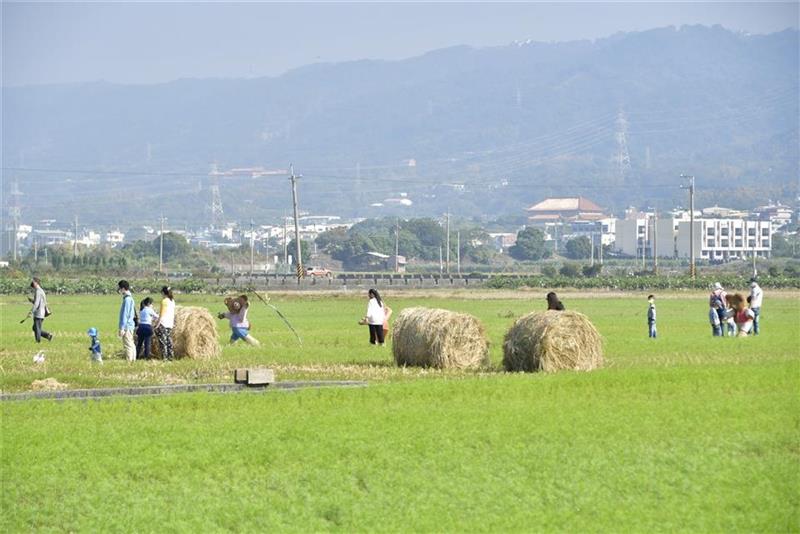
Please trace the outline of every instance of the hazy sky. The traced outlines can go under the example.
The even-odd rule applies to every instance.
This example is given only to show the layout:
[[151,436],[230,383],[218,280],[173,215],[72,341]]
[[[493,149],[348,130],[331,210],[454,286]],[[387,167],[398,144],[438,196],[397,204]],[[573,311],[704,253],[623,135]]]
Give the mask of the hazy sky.
[[768,33],[798,26],[798,2],[782,3],[761,2],[669,3],[639,2],[611,3],[306,3],[302,4],[185,2],[181,3],[74,3],[10,2],[2,0],[2,72],[4,85],[76,82],[102,80],[124,83],[156,83],[187,77],[240,77],[278,75],[292,68],[316,62],[333,62],[365,58],[398,59],[457,44],[484,46],[506,44],[516,40],[560,41],[607,36],[616,32],[685,24],[720,24],[728,28],[755,33]]

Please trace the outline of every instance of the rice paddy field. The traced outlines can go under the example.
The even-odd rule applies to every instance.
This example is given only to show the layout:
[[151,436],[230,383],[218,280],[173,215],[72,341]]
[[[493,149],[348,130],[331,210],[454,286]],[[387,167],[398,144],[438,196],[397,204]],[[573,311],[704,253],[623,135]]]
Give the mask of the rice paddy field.
[[[56,339],[36,347],[28,322],[20,324],[28,308],[24,296],[0,298],[0,384],[4,393],[30,391],[34,380],[52,378],[71,388],[131,385],[230,382],[233,368],[259,365],[274,368],[279,379],[354,379],[368,381],[369,387],[244,394],[184,394],[161,397],[55,401],[2,401],[2,510],[0,528],[3,532],[120,531],[206,532],[229,531],[374,531],[455,532],[579,531],[798,532],[800,528],[800,312],[797,294],[774,295],[767,288],[760,336],[751,338],[711,338],[705,294],[681,293],[657,295],[659,339],[647,339],[645,294],[562,294],[566,308],[587,314],[604,338],[605,367],[597,371],[523,374],[501,372],[502,337],[517,316],[544,308],[544,292],[474,292],[387,293],[384,298],[396,313],[410,306],[430,306],[473,314],[483,322],[491,342],[492,367],[481,371],[446,371],[394,367],[390,347],[369,346],[367,328],[356,323],[367,307],[363,292],[271,296],[274,303],[301,334],[302,346],[272,310],[255,300],[251,306],[252,332],[262,347],[226,346],[216,361],[141,361],[130,364],[114,354],[122,347],[114,335],[119,301],[113,296],[48,296],[54,314],[44,323]],[[90,363],[88,327],[99,328],[106,361],[102,366]],[[179,295],[177,303],[223,310],[221,296]],[[36,365],[31,358],[43,348],[46,361]],[[228,337],[227,322],[218,321],[220,337]]]

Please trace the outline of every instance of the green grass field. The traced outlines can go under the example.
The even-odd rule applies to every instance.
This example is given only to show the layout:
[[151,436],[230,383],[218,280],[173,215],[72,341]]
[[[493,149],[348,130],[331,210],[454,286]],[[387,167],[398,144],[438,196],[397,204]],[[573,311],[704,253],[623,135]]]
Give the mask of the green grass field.
[[[349,531],[595,531],[792,532],[800,529],[800,312],[796,295],[765,298],[761,337],[713,339],[708,328],[704,295],[667,295],[658,300],[660,339],[648,340],[644,296],[566,295],[566,307],[588,314],[605,339],[606,367],[596,372],[525,375],[500,373],[502,335],[517,315],[543,307],[542,293],[484,293],[423,296],[386,296],[395,313],[414,304],[471,312],[486,324],[496,368],[478,373],[395,368],[391,365],[391,349],[368,346],[366,328],[355,324],[367,304],[360,295],[277,296],[273,300],[304,337],[302,348],[271,310],[254,303],[251,319],[263,347],[226,346],[219,362],[127,362],[107,356],[120,347],[114,333],[118,300],[113,297],[50,297],[54,314],[45,325],[57,334],[42,365],[36,365],[30,323],[19,324],[27,309],[24,298],[0,299],[0,350],[3,392],[26,391],[33,380],[51,376],[73,388],[140,384],[229,381],[231,368],[257,364],[275,368],[279,378],[349,378],[370,380],[369,388],[312,390],[248,395],[198,394],[95,401],[2,402],[2,531],[220,531],[224,530]],[[90,364],[85,330],[90,326],[99,327],[107,361],[102,367]],[[180,296],[179,303],[222,309],[219,296]]]

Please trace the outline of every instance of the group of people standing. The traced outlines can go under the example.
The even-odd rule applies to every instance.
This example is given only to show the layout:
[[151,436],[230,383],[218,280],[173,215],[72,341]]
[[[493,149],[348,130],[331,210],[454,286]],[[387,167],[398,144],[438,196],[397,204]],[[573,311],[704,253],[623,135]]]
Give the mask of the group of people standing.
[[709,320],[714,337],[724,336],[726,332],[728,336],[737,336],[742,337],[750,335],[758,335],[760,331],[760,319],[763,300],[763,291],[753,277],[750,281],[750,292],[746,299],[740,294],[729,295],[719,282],[715,283],[709,298]]
[[[173,359],[174,354],[172,340],[172,331],[175,319],[175,303],[172,291],[169,286],[163,286],[160,292],[162,297],[159,312],[155,312],[152,299],[148,297],[142,300],[138,314],[135,308],[135,302],[131,292],[129,283],[125,280],[119,280],[117,290],[122,296],[122,301],[119,313],[119,333],[127,361],[134,361],[138,358],[150,359],[152,337],[155,335],[159,343],[163,358],[169,361]],[[134,332],[137,336],[134,344]]]

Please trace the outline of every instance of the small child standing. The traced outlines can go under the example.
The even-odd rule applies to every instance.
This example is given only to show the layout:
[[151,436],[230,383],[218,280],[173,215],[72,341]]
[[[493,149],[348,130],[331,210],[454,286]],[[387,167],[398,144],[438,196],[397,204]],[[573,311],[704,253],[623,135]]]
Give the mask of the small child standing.
[[148,297],[143,299],[140,306],[139,321],[137,329],[137,358],[150,359],[151,343],[154,331],[152,326],[154,319],[158,319],[158,314],[154,311],[152,299]]
[[709,319],[712,329],[712,336],[716,337],[720,337],[723,335],[719,315],[716,308],[710,307],[709,310]]
[[655,298],[652,294],[647,297],[649,305],[647,314],[647,318],[649,329],[649,338],[657,338],[656,317],[656,313]]
[[727,334],[729,337],[733,337],[737,335],[737,326],[735,320],[736,311],[732,308],[727,308],[725,311],[725,326],[727,326]]
[[92,362],[103,363],[101,351],[101,345],[98,338],[98,333],[96,327],[90,327],[87,332],[91,339],[91,346],[88,348],[91,352],[91,358]]

